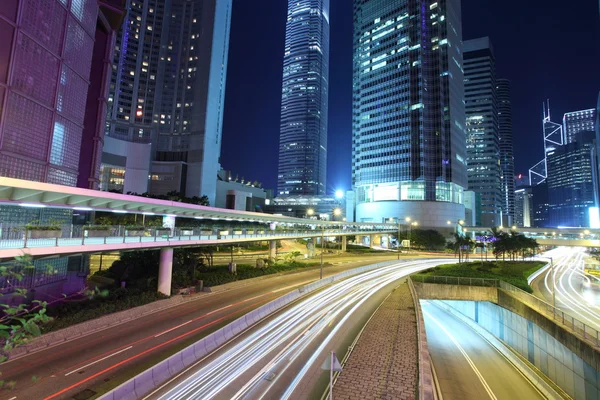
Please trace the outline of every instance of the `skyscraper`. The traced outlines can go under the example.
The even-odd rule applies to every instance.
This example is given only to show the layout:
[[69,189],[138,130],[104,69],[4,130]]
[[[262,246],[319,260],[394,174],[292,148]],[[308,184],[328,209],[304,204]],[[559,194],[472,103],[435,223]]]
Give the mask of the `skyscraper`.
[[587,109],[579,111],[565,113],[563,117],[563,130],[565,137],[565,144],[575,142],[577,133],[584,131],[594,131],[595,129],[596,109]]
[[502,199],[503,225],[511,226],[515,217],[515,180],[513,144],[512,119],[512,109],[510,97],[511,90],[510,83],[507,79],[496,79],[499,142],[502,189]]
[[477,225],[490,226],[497,226],[501,225],[502,206],[504,202],[502,197],[501,166],[498,160],[500,153],[500,141],[498,129],[498,117],[496,87],[496,75],[495,58],[492,46],[488,37],[483,37],[464,42],[464,49],[463,53],[465,77],[465,100],[467,141],[467,163],[468,189],[481,195],[481,208],[480,213],[477,217]]
[[581,131],[572,137],[572,141],[548,153],[547,158],[548,175],[547,179],[549,198],[549,226],[556,226],[589,227],[590,220],[588,212],[589,208],[595,206],[596,184],[594,179],[597,175],[595,158],[593,150],[595,146],[595,131]]
[[207,195],[214,205],[220,153],[232,0],[151,0],[143,2],[128,0],[129,14],[119,34],[112,78],[107,128],[108,146],[103,157],[105,190],[114,182],[121,184],[123,191],[143,191],[145,187],[152,193],[165,193],[173,190],[184,192],[187,197]]
[[408,216],[422,226],[440,227],[464,218],[463,193],[466,184],[465,118],[463,96],[461,8],[459,0],[414,0],[400,1],[378,0],[354,0],[353,136],[353,186],[356,193],[356,220],[379,222],[389,220],[404,221]]
[[289,0],[287,18],[283,74],[277,195],[325,195],[326,183],[329,67],[329,0]]

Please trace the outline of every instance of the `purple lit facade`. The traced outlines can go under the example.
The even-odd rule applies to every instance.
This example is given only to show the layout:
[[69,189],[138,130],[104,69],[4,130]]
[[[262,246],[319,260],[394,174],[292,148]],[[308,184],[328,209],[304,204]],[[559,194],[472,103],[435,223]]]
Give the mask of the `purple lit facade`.
[[[107,95],[114,44],[114,32],[122,21],[124,0],[0,0],[0,176],[66,185],[93,188],[98,178],[106,111]],[[88,257],[74,256],[35,261],[36,271],[32,277],[21,282],[22,287],[36,289],[36,298],[48,298],[61,293],[70,293],[83,287],[87,273]],[[0,205],[0,233],[4,239],[18,234],[24,225],[35,221],[42,225],[50,222],[67,225],[72,222],[73,211],[68,209],[33,209],[22,207]],[[48,266],[52,267],[53,273],[47,273]],[[63,235],[68,235],[69,231],[63,228]],[[0,293],[5,293],[0,281]]]
[[3,0],[0,4],[0,35],[3,39],[0,43],[0,176],[4,176],[73,186],[77,185],[79,158],[82,136],[98,8],[96,0],[72,0],[69,5],[66,0]]

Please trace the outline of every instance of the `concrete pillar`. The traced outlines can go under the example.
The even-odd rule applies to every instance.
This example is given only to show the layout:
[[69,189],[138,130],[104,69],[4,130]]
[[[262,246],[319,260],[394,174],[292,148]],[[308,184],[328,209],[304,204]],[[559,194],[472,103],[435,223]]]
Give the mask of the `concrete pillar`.
[[347,248],[347,236],[342,236],[341,239],[341,250],[342,252],[346,252]]
[[375,239],[375,235],[370,235],[369,240],[369,247],[372,248],[373,248],[374,243]]
[[269,259],[273,260],[274,259],[276,258],[277,254],[276,240],[273,240],[269,241]]
[[158,286],[158,292],[170,296],[171,294],[172,270],[173,258],[173,248],[162,248],[160,251],[159,269]]

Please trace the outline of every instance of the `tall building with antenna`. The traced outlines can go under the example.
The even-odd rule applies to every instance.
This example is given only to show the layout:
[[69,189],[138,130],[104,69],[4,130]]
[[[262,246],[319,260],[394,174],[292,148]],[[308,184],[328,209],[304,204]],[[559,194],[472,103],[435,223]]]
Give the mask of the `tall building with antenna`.
[[543,183],[547,178],[547,157],[548,153],[554,150],[559,146],[564,146],[563,125],[552,121],[551,122],[550,105],[549,99],[548,102],[543,104],[543,121],[542,119],[543,131],[544,158],[529,169],[529,174],[530,184],[533,186]]
[[287,17],[282,90],[277,196],[302,195],[325,195],[326,188],[329,66],[329,0],[289,0]]

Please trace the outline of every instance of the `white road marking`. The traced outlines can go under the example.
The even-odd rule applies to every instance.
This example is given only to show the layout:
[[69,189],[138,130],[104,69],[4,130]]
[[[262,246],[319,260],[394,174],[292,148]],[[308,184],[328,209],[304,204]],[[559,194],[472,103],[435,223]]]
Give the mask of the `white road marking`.
[[472,360],[463,348],[449,331],[436,319],[429,313],[425,310],[422,312],[431,319],[450,339],[454,343],[465,358],[470,366],[477,376],[490,397],[495,400],[497,400],[497,398]]
[[78,368],[64,375],[66,376],[70,375],[82,369],[90,366],[107,359],[132,348],[134,346],[130,346],[128,347],[123,349],[109,355],[86,365]]
[[194,320],[190,320],[184,323],[169,329],[158,334],[154,336],[155,338],[163,335],[172,331],[188,324],[192,322]]

